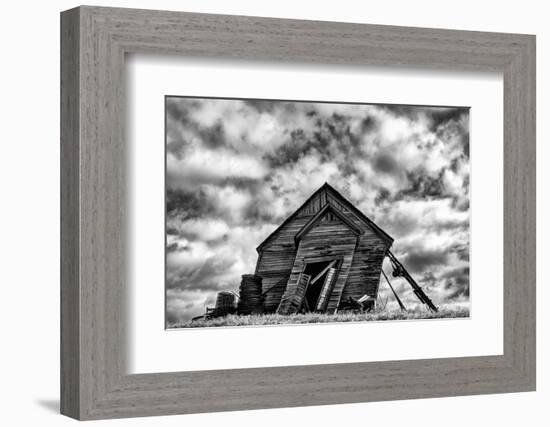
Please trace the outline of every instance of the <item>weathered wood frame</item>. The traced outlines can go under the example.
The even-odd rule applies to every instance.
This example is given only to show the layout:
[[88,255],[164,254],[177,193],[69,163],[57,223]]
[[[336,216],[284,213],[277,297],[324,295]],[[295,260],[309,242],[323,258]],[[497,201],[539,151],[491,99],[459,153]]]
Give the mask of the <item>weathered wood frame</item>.
[[[61,412],[77,419],[93,419],[221,411],[523,391],[535,390],[535,36],[459,31],[155,11],[88,7],[80,7],[61,14]],[[357,66],[362,64],[501,71],[504,77],[504,355],[496,356],[209,371],[128,375],[125,370],[125,218],[124,57],[130,51],[244,59],[277,60]]]

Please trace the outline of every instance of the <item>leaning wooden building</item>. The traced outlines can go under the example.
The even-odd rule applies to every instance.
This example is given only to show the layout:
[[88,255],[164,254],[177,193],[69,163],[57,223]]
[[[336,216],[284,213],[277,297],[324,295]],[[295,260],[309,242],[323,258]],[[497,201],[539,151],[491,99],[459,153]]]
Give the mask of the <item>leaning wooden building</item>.
[[261,277],[264,312],[276,312],[280,314],[291,314],[302,310],[334,313],[351,297],[357,299],[367,296],[374,300],[377,295],[383,261],[393,242],[392,238],[337,191],[328,184],[324,184],[272,233],[257,247],[258,259],[254,275]]

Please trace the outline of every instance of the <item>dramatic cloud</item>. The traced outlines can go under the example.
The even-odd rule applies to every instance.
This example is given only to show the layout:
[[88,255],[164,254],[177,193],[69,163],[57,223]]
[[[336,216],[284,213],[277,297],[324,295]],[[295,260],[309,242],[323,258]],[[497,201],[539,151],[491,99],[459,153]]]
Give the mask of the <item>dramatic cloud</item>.
[[[448,108],[241,100],[226,100],[171,97],[166,99],[167,189],[167,321],[186,320],[204,312],[204,307],[213,305],[217,290],[238,290],[241,274],[254,272],[256,260],[255,247],[324,182],[330,183],[395,239],[393,250],[437,305],[468,304],[469,298],[469,113],[467,108]],[[395,278],[392,283],[405,303],[412,308],[418,303],[407,283]],[[395,305],[387,284],[381,281],[380,298],[388,300],[388,307]],[[384,270],[391,274],[391,267],[385,263]]]

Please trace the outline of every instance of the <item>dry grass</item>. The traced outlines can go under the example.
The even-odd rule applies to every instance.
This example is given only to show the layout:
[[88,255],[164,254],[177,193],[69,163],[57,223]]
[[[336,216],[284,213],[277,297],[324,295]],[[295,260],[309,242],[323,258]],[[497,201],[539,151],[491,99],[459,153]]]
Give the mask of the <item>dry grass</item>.
[[436,313],[425,310],[420,310],[404,312],[383,310],[371,313],[364,313],[342,312],[333,315],[318,313],[313,313],[289,315],[270,314],[260,315],[232,315],[211,319],[201,319],[194,321],[170,324],[169,328],[233,327],[238,326],[256,326],[290,324],[328,323],[333,322],[351,322],[374,321],[403,320],[433,319],[446,318],[460,318],[469,317],[469,310],[466,308],[457,308],[455,309],[443,309]]

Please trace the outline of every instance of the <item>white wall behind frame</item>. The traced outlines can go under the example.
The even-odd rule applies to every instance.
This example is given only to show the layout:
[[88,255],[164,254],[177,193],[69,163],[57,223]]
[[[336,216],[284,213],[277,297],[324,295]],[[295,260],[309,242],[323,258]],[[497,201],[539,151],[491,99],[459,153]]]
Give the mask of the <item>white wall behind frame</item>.
[[[3,404],[0,419],[2,425],[55,427],[74,426],[75,421],[58,415],[59,395],[59,22],[59,11],[80,5],[79,0],[32,1],[6,2],[2,9],[4,20],[0,29],[3,45],[0,111],[2,115],[0,169],[2,207],[0,211],[2,308],[0,315],[3,349],[0,356],[4,369],[0,394]],[[544,263],[550,256],[549,202],[550,156],[550,127],[546,119],[550,114],[550,32],[547,3],[539,0],[507,1],[464,0],[442,6],[441,0],[397,0],[385,2],[282,0],[263,2],[255,0],[93,0],[96,5],[310,19],[537,34],[538,202],[538,299],[537,322],[538,346],[537,392],[339,405],[116,420],[92,422],[88,425],[178,427],[182,425],[208,427],[220,426],[269,427],[314,423],[320,427],[362,422],[377,425],[419,427],[428,424],[423,414],[448,427],[463,427],[469,424],[487,423],[501,427],[514,427],[527,424],[534,427],[547,425],[550,396],[550,371],[548,367],[550,310],[544,309],[543,302],[550,300],[549,282],[550,274]]]

